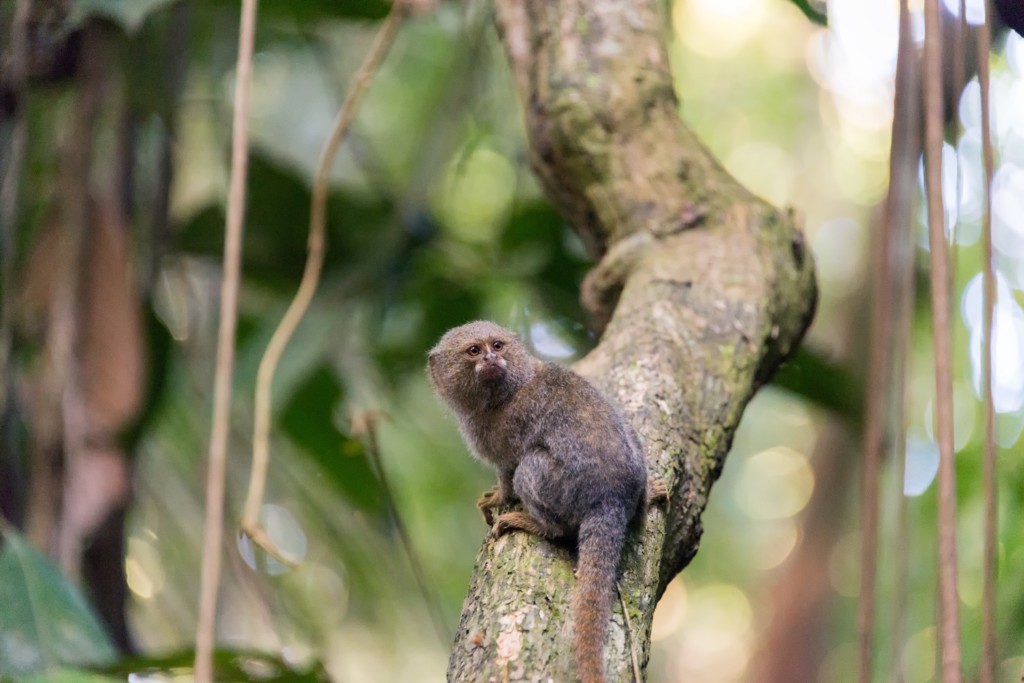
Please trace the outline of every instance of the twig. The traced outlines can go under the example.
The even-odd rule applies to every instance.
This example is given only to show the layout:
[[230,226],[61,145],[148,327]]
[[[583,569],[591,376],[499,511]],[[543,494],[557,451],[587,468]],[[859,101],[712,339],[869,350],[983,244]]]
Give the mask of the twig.
[[917,163],[920,153],[920,88],[918,58],[911,31],[908,0],[900,0],[899,41],[894,103],[893,144],[890,157],[890,192],[887,203],[888,218],[893,225],[901,227],[894,236],[894,287],[898,301],[898,310],[893,339],[896,350],[896,360],[893,365],[893,423],[895,431],[893,454],[894,478],[896,482],[896,545],[894,553],[896,572],[894,587],[890,680],[901,683],[904,679],[901,657],[907,628],[908,558],[911,539],[908,530],[908,502],[904,492],[906,475],[906,421],[911,350],[911,330],[914,310],[915,284],[914,244],[911,226],[917,175]]
[[[65,496],[76,466],[81,466],[86,445],[87,421],[84,392],[82,360],[78,351],[82,337],[83,279],[87,267],[86,250],[90,228],[94,223],[94,204],[90,191],[90,174],[94,137],[108,85],[107,73],[109,41],[104,26],[90,21],[83,30],[80,64],[75,78],[77,92],[62,166],[60,219],[62,231],[59,277],[56,284],[47,337],[48,352],[56,370],[52,388],[56,391],[59,408],[63,474],[53,480],[60,489],[60,497]],[[79,577],[81,569],[82,537],[75,524],[68,524],[68,507],[65,500],[64,509],[58,513],[58,523],[55,529],[58,564],[68,576]]]
[[952,377],[949,316],[950,312],[949,271],[941,181],[941,168],[943,137],[942,64],[941,28],[939,18],[938,0],[925,0],[926,29],[924,66],[925,122],[925,171],[931,266],[931,290],[936,390],[936,433],[940,454],[938,478],[938,548],[939,610],[942,675],[943,683],[958,683],[961,679],[961,657],[957,584],[955,458],[952,418]]
[[7,449],[16,439],[7,438],[11,431],[15,387],[14,376],[9,369],[14,350],[12,310],[17,249],[17,229],[19,185],[27,139],[26,92],[26,73],[28,57],[28,24],[30,0],[17,0],[10,27],[8,72],[9,86],[13,92],[15,110],[10,120],[9,146],[6,152],[6,166],[1,169],[3,174],[0,183],[0,290],[5,294],[0,304],[0,416],[0,448]]
[[252,543],[265,551],[269,556],[290,568],[295,568],[299,566],[300,562],[284,554],[276,545],[267,533],[262,527],[257,527],[240,531],[240,535],[243,534],[247,536]]
[[[958,12],[953,29],[951,77],[950,85],[953,102],[958,102],[966,82],[966,42],[969,29],[966,17],[966,0],[958,0]],[[954,184],[953,214],[949,240],[949,286],[951,292],[956,280],[956,275],[959,269],[960,250],[959,245],[961,203],[963,179],[963,162],[959,154],[955,154],[956,170]],[[950,358],[956,357],[956,336],[950,335]],[[951,296],[949,301],[951,318],[956,315],[957,300]],[[960,127],[954,124],[951,136],[955,141],[959,135]]]
[[257,0],[243,0],[241,9],[239,45],[237,58],[232,139],[231,173],[229,186],[217,350],[215,373],[213,417],[208,461],[206,507],[195,659],[195,677],[198,683],[211,683],[213,675],[213,652],[217,594],[220,575],[226,459],[229,426],[235,339],[248,154],[248,118]]
[[[870,330],[871,344],[868,383],[865,400],[865,428],[863,433],[862,542],[858,620],[859,661],[858,676],[859,683],[870,683],[874,666],[874,641],[878,555],[881,463],[885,446],[896,424],[887,422],[887,398],[895,394],[902,398],[901,375],[892,370],[903,361],[892,351],[894,328],[905,313],[895,308],[893,293],[896,262],[913,271],[912,257],[905,259],[902,249],[903,226],[909,224],[911,190],[905,170],[916,156],[911,149],[910,116],[916,115],[916,107],[909,107],[909,98],[917,95],[906,87],[913,83],[913,54],[905,3],[902,2],[900,21],[900,40],[893,107],[894,119],[889,159],[890,183],[882,217],[874,241],[874,269],[878,274],[873,290]],[[903,283],[906,288],[913,283]]]
[[[910,554],[909,507],[905,493],[906,469],[906,406],[908,402],[907,379],[910,363],[906,363],[899,371],[902,381],[902,387],[896,398],[899,405],[899,438],[894,448],[894,458],[896,499],[896,521],[894,558],[895,574],[893,593],[893,614],[891,648],[890,682],[901,683],[905,680],[902,656],[907,629],[908,593],[909,579],[908,558]],[[900,350],[909,351],[910,333],[910,315],[900,322],[907,322],[901,333]],[[912,288],[909,296],[903,295],[904,302],[912,304],[913,294]]]
[[377,476],[393,524],[397,532],[418,586],[430,612],[439,640],[447,645],[453,632],[439,607],[440,603],[426,578],[426,573],[418,555],[415,551],[409,534],[396,506],[396,500],[384,467],[377,437],[376,427],[378,415],[369,411],[356,411],[352,417],[352,434],[364,438],[368,455]]
[[877,571],[880,469],[886,429],[885,416],[886,379],[890,369],[890,342],[892,315],[891,285],[892,277],[892,257],[891,252],[893,225],[889,209],[879,222],[874,241],[874,268],[878,275],[873,291],[870,328],[871,343],[868,384],[865,396],[865,427],[863,435],[863,453],[864,459],[861,498],[862,537],[859,599],[858,603],[859,683],[870,683],[873,669],[873,638],[875,615],[875,590]]
[[178,104],[184,85],[188,62],[190,30],[193,11],[193,0],[175,3],[170,11],[170,25],[167,30],[167,38],[163,51],[166,62],[162,77],[166,99],[161,103],[162,115],[165,126],[160,136],[157,166],[156,192],[153,203],[148,260],[148,272],[145,279],[146,297],[151,296],[160,272],[161,260],[166,250],[169,239],[170,203],[170,191],[174,178],[173,156],[178,127]]
[[258,368],[255,393],[253,451],[252,469],[241,522],[241,530],[250,536],[255,543],[272,554],[277,553],[266,534],[259,533],[258,513],[262,504],[269,459],[269,441],[272,383],[277,366],[287,344],[308,308],[317,287],[324,259],[326,212],[326,205],[330,181],[329,174],[336,153],[354,117],[359,102],[394,40],[406,12],[406,0],[396,0],[383,24],[346,97],[321,156],[315,176],[312,191],[308,254],[302,278],[296,294],[270,341]]
[[626,630],[630,648],[631,661],[633,669],[634,679],[634,683],[642,683],[643,681],[639,663],[637,649],[632,627],[631,621],[620,584],[616,581],[616,588],[623,613]]
[[[8,86],[12,92],[14,110],[6,125],[9,129],[9,145],[5,155],[5,163],[0,166],[2,177],[0,181],[0,254],[4,256],[2,274],[5,293],[9,295],[12,291],[14,270],[14,251],[16,247],[19,185],[27,138],[26,112],[27,104],[26,74],[28,57],[28,23],[30,7],[30,0],[17,0],[10,28],[8,69]],[[5,301],[2,311],[5,333],[10,331],[10,303]]]
[[982,147],[985,177],[985,203],[982,219],[984,320],[984,332],[982,336],[982,387],[985,422],[983,469],[984,511],[983,589],[982,604],[982,657],[979,683],[994,683],[996,676],[997,648],[996,625],[996,601],[995,590],[998,567],[997,544],[998,523],[997,516],[997,452],[995,440],[995,423],[992,384],[993,365],[992,360],[993,329],[996,286],[993,265],[991,225],[991,185],[994,165],[990,127],[989,66],[991,6],[985,6],[986,18],[977,31],[977,54],[981,104]]
[[[892,447],[892,460],[896,514],[895,525],[895,547],[893,551],[893,563],[895,570],[892,594],[892,617],[889,680],[898,683],[904,680],[902,656],[907,629],[908,587],[909,578],[908,561],[912,540],[909,533],[909,508],[905,492],[907,444],[907,407],[909,399],[909,381],[914,303],[914,267],[912,221],[906,218],[899,236],[901,254],[895,271],[901,275],[894,283],[898,306],[893,342],[897,356],[893,369],[894,385],[891,389],[893,402],[892,417],[894,436]],[[906,201],[908,210],[912,201],[912,194]]]

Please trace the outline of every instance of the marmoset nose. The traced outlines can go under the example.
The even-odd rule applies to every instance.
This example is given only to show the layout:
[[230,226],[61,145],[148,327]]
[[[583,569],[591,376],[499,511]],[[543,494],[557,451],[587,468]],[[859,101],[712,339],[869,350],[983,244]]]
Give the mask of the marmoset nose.
[[494,360],[497,356],[498,355],[494,352],[490,350],[489,350],[485,353],[484,358],[486,361],[490,361]]

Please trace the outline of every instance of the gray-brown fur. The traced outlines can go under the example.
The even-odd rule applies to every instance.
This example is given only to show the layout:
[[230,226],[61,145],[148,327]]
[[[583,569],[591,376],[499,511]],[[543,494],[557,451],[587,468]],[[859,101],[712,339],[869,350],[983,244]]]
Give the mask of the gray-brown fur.
[[[462,433],[473,453],[498,468],[498,486],[478,502],[494,533],[518,529],[552,538],[579,542],[578,583],[574,597],[575,655],[579,678],[585,683],[604,682],[603,649],[618,565],[628,525],[646,506],[647,469],[638,437],[608,400],[590,383],[567,368],[535,359],[512,332],[492,322],[477,321],[449,330],[429,353],[428,370],[436,391],[455,413]],[[520,501],[525,512],[510,512],[493,519],[492,509]]]

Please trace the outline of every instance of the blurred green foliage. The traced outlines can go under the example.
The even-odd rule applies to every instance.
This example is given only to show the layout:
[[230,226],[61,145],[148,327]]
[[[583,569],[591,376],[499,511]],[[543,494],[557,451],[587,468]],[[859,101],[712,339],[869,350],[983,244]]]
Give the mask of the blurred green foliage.
[[3,529],[0,553],[0,670],[0,676],[19,676],[62,665],[92,665],[108,663],[115,659],[114,648],[88,603],[77,588],[67,580],[51,562],[11,529]]
[[301,383],[281,410],[279,421],[281,428],[314,462],[317,469],[328,474],[332,482],[353,507],[374,516],[380,516],[383,511],[383,498],[363,443],[342,433],[337,426],[343,396],[342,387],[336,373],[328,366],[319,366]]
[[827,26],[828,23],[825,8],[825,3],[818,0],[788,0],[802,12],[807,19],[821,26]]
[[90,18],[100,18],[113,21],[129,33],[133,33],[138,30],[149,15],[171,4],[176,0],[76,0],[72,5],[72,11],[68,21],[71,27],[79,27]]
[[[590,259],[531,178],[519,107],[485,3],[451,3],[407,23],[367,97],[332,174],[324,277],[312,309],[288,348],[274,385],[273,456],[266,500],[291,516],[308,551],[296,570],[272,575],[258,558],[250,564],[236,548],[235,527],[249,472],[252,393],[258,361],[298,282],[305,260],[312,171],[336,108],[388,5],[381,0],[263,0],[259,6],[242,284],[228,482],[227,546],[218,638],[217,669],[224,680],[316,680],[443,681],[450,634],[435,632],[432,613],[455,624],[484,527],[472,502],[494,475],[469,457],[451,419],[432,396],[424,375],[424,355],[446,329],[476,317],[493,318],[516,329],[540,354],[570,362],[593,346],[577,292]],[[728,168],[759,194],[804,208],[822,279],[822,306],[809,342],[751,404],[705,516],[703,548],[680,582],[681,607],[655,643],[649,680],[737,681],[771,620],[768,598],[802,532],[799,514],[814,485],[819,439],[834,415],[856,432],[865,389],[857,359],[868,343],[858,317],[863,306],[865,206],[878,197],[845,189],[851,135],[864,145],[866,178],[884,178],[883,161],[865,131],[839,120],[811,75],[817,32],[785,2],[669,3],[676,37],[671,53],[687,121]],[[117,165],[131,162],[124,192],[144,302],[150,382],[144,411],[122,440],[133,449],[136,492],[129,519],[126,561],[133,632],[146,656],[125,659],[96,673],[49,667],[32,680],[100,680],[140,672],[187,675],[195,625],[206,447],[208,436],[238,6],[236,1],[76,0],[69,30],[103,21],[113,90],[94,138],[97,178],[118,177]],[[0,659],[0,674],[16,675],[52,666],[109,662],[113,652],[80,597],[49,563],[10,533],[0,558],[0,628],[6,634],[51,629],[58,615],[75,626],[76,640],[31,638],[34,660]],[[27,110],[31,133],[17,242],[30,246],[54,208],[63,135],[72,114],[73,83],[65,77],[33,87]],[[833,604],[824,639],[830,671],[851,671],[858,539],[853,514],[857,482],[851,474],[833,502],[841,511],[819,572],[827,572]],[[932,614],[934,503],[930,492],[909,501],[910,611],[900,667],[926,672]],[[977,633],[980,444],[977,427],[960,457],[966,633]],[[348,422],[355,409],[377,412],[381,458],[413,546],[403,549],[376,470]],[[727,16],[726,30],[747,37],[728,49],[694,40],[684,12],[726,13],[730,7],[750,10]],[[930,375],[926,306],[915,311],[914,428],[920,428]],[[1007,654],[1024,642],[1024,602],[1012,581],[1003,581],[998,599]],[[1017,465],[1001,481],[1003,520],[1012,520],[1024,500],[1024,471]],[[1024,567],[1024,537],[1010,524],[1001,547],[1005,567]],[[823,224],[849,214],[855,229],[830,250]],[[895,552],[883,553],[883,596],[895,594]],[[899,640],[885,599],[879,642]],[[813,21],[824,24],[819,3],[789,0]],[[891,504],[884,519],[889,550],[894,547],[896,515]],[[886,475],[890,501],[897,499],[895,468]],[[170,204],[169,226],[158,220],[160,202]],[[968,638],[967,661],[977,661],[977,643]],[[743,23],[760,16],[756,32]]]

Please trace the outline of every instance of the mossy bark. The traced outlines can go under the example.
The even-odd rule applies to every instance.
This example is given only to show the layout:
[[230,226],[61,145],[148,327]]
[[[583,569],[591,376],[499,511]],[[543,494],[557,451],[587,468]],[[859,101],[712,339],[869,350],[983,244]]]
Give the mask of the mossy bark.
[[[670,503],[653,507],[630,539],[620,567],[620,583],[633,631],[628,634],[620,605],[614,604],[606,655],[609,681],[633,680],[629,639],[635,640],[641,665],[646,664],[654,606],[668,582],[696,553],[701,533],[700,519],[746,403],[799,342],[814,312],[816,293],[812,262],[793,212],[776,210],[745,190],[720,167],[681,121],[666,52],[661,0],[496,0],[497,22],[524,108],[533,168],[549,195],[599,262],[583,283],[582,300],[603,334],[599,346],[575,368],[615,400],[642,436],[651,472],[670,488]],[[479,554],[447,671],[451,681],[573,681],[569,605],[574,583],[571,551],[519,533],[485,542]]]

